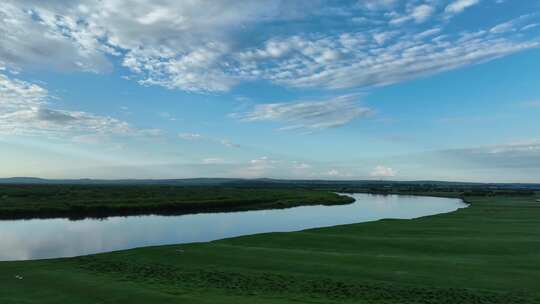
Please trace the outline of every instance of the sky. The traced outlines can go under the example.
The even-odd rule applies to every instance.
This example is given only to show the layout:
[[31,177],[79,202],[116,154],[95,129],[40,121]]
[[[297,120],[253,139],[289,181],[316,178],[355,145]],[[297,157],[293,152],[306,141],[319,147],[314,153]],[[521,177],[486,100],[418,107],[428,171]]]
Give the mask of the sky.
[[283,0],[159,1],[125,0],[5,0],[0,3],[0,177],[29,176],[48,178],[171,178],[216,177],[316,179],[437,180],[493,182],[540,182],[540,0],[359,0],[353,1]]

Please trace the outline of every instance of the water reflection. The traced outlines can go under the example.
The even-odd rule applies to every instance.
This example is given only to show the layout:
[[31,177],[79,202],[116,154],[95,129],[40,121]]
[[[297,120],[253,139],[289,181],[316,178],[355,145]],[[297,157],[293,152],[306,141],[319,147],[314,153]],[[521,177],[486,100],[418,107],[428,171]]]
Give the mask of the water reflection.
[[388,195],[353,194],[356,200],[353,204],[338,206],[307,206],[288,209],[222,213],[199,214],[176,216],[146,216],[114,217],[104,220],[89,219],[78,221],[72,221],[65,219],[0,221],[0,260],[21,260],[73,256],[153,245],[209,241],[223,238],[257,233],[294,231],[311,228],[363,222],[389,218],[409,219],[429,215],[454,211],[467,205],[457,199]]

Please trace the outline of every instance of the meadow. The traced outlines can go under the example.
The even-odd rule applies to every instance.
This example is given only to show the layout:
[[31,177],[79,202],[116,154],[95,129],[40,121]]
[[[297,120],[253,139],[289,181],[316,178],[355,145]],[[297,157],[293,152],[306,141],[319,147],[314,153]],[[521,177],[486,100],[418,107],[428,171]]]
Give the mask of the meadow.
[[540,303],[540,204],[534,195],[498,195],[494,196],[464,196],[471,206],[456,212],[408,220],[387,220],[286,233],[269,233],[221,240],[212,242],[143,248],[75,258],[0,263],[0,303],[284,303]]

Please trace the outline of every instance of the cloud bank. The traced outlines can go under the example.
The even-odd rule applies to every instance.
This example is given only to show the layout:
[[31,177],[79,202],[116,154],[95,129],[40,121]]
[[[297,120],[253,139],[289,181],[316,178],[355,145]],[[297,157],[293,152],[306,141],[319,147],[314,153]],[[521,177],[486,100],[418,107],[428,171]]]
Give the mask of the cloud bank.
[[378,165],[371,171],[370,176],[373,177],[379,178],[390,177],[395,177],[397,173],[394,169],[380,165]]
[[[92,0],[62,1],[8,0],[0,4],[0,33],[3,38],[0,44],[0,63],[12,69],[39,68],[96,72],[107,71],[114,67],[112,57],[129,71],[129,77],[144,85],[157,85],[172,89],[200,92],[216,92],[227,91],[241,83],[253,81],[268,81],[282,86],[332,89],[369,87],[386,85],[490,60],[539,46],[538,33],[524,34],[528,30],[533,32],[539,18],[534,14],[518,16],[519,24],[511,20],[498,25],[485,21],[478,27],[458,32],[445,30],[452,21],[452,17],[482,3],[478,0],[432,1],[409,0],[405,1],[345,1],[338,3],[329,3],[322,1],[176,1],[168,0],[156,2],[117,0],[102,1]],[[303,31],[294,30],[301,23]],[[510,35],[516,32],[524,32],[519,35]],[[319,25],[325,21],[324,29]]]
[[255,106],[252,111],[245,113],[236,113],[231,116],[245,122],[277,122],[286,125],[279,130],[297,130],[312,131],[325,129],[339,127],[351,122],[356,119],[367,116],[373,111],[366,107],[359,106],[357,102],[358,97],[354,95],[344,95],[327,100],[317,101],[300,101],[285,103],[278,103],[260,104]]
[[110,135],[156,135],[156,130],[148,129],[135,129],[126,122],[114,118],[81,111],[74,111],[60,110],[51,108],[50,95],[46,89],[36,84],[9,77],[5,74],[0,73],[0,135],[37,135],[51,137],[74,137],[87,134]]

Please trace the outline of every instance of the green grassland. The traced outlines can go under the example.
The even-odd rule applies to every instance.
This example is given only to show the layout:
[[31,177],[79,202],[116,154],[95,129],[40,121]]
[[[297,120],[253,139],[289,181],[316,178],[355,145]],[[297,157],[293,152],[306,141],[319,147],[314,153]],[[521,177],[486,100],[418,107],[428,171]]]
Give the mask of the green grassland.
[[462,303],[540,303],[540,204],[535,196],[518,196],[464,197],[472,206],[455,212],[411,220],[388,220],[287,233],[272,233],[234,238],[205,243],[152,247],[67,259],[0,263],[0,303],[251,303]]
[[179,214],[203,212],[287,208],[302,205],[324,204],[326,205],[351,203],[355,200],[349,197],[338,195],[329,191],[319,191],[307,189],[283,188],[265,188],[189,187],[158,185],[29,185],[0,185],[0,219],[69,217],[73,219],[89,217],[104,217],[116,215],[155,214]]

